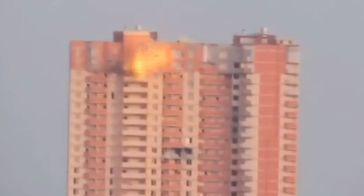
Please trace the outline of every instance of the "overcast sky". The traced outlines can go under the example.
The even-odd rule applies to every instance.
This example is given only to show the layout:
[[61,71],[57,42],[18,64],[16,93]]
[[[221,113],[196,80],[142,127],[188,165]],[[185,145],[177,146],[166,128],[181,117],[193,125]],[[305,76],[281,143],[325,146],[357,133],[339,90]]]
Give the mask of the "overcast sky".
[[231,43],[232,35],[244,29],[248,32],[254,32],[262,26],[270,27],[270,31],[282,37],[293,38],[301,44],[304,58],[301,81],[301,118],[300,170],[299,189],[302,196],[357,196],[364,195],[364,106],[364,65],[363,61],[364,53],[364,1],[360,0],[187,0],[126,0],[0,0],[0,192],[0,196],[66,196],[67,137],[68,55],[68,42],[74,39],[97,40],[112,40],[112,31],[139,24],[149,29],[159,31],[161,39],[173,40],[182,37],[189,37],[195,40],[212,42]]

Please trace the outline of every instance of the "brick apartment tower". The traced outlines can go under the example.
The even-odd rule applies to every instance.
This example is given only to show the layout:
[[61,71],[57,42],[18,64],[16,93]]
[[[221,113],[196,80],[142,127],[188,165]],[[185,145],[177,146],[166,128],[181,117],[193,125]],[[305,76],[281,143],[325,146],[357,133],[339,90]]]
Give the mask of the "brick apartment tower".
[[[297,154],[299,91],[299,56],[298,45],[289,40],[279,40],[264,29],[260,33],[234,36],[232,44],[191,43],[186,41],[164,42],[157,40],[157,33],[138,30],[131,31],[114,32],[114,41],[72,41],[71,47],[69,152],[68,181],[68,196],[225,196],[297,196]],[[159,53],[154,45],[163,46],[163,63],[168,63],[168,69],[158,70],[144,78],[136,78],[132,63],[133,53],[139,50],[149,50],[158,58]],[[142,64],[148,69],[155,65],[150,58]]]

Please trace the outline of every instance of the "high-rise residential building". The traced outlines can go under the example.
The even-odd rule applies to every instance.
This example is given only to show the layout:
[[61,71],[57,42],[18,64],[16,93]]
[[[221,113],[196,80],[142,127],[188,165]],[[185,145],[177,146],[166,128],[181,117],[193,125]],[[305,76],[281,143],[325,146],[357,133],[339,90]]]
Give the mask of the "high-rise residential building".
[[184,41],[168,42],[158,40],[157,33],[138,29],[119,32],[114,32],[114,41],[75,41],[71,42],[70,91],[69,158],[68,175],[68,196],[231,196],[297,196],[297,154],[299,91],[299,46],[292,41],[279,39],[262,28],[260,33],[234,36],[232,44],[215,44]]

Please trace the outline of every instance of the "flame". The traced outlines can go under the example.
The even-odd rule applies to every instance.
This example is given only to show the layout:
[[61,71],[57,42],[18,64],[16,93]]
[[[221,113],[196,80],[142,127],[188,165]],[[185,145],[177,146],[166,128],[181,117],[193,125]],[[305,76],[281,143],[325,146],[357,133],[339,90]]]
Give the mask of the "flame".
[[160,73],[169,69],[171,62],[171,58],[170,50],[167,45],[162,44],[158,43],[147,43],[135,48],[133,51],[130,64],[132,71],[137,78],[141,79],[145,79],[150,76],[154,74]]

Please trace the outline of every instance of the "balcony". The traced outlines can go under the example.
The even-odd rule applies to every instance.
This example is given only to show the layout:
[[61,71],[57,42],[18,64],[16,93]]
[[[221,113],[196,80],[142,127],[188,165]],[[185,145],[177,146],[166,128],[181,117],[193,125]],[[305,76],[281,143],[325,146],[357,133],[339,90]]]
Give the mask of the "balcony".
[[85,189],[87,189],[100,190],[105,189],[105,183],[103,182],[86,182],[86,184],[84,186]]
[[86,152],[85,151],[85,156],[88,157],[106,157],[106,151],[104,150],[94,151],[96,150],[90,150]]
[[226,181],[230,179],[230,177],[228,173],[227,174],[221,175],[208,175],[198,176],[198,180],[206,182],[217,182]]
[[[229,144],[225,143],[200,143],[199,146],[199,148],[204,149],[224,149],[229,148]],[[225,137],[220,138],[222,139]]]
[[121,176],[122,179],[144,179],[146,178],[146,174],[145,173],[133,172],[128,172],[126,173],[122,173]]
[[177,163],[171,162],[167,162],[169,163],[162,163],[162,167],[163,169],[178,170],[182,169],[182,165]]
[[295,123],[284,123],[284,128],[291,130],[296,130],[297,128],[297,124]]
[[136,97],[125,97],[123,100],[125,104],[146,104],[148,101],[149,100],[145,97],[140,97],[134,96]]
[[183,102],[182,99],[164,99],[163,101],[163,105],[182,105]]
[[146,134],[147,134],[145,130],[135,130],[129,129],[125,129],[121,131],[122,135],[129,136],[146,136]]
[[284,134],[283,138],[286,140],[291,141],[297,141],[297,135],[295,134]]
[[217,106],[228,105],[229,103],[229,101],[225,100],[218,100],[214,99],[216,100],[204,100],[200,102],[200,104],[202,107]]
[[224,89],[208,88],[203,88],[200,90],[200,94],[203,96],[213,95],[218,96],[230,94],[230,90],[225,88]]
[[231,167],[229,166],[231,165],[229,165],[225,163],[221,164],[207,163],[202,163],[198,165],[198,169],[202,171],[223,171]]
[[148,110],[146,108],[132,107],[127,107],[129,108],[124,108],[123,111],[124,114],[147,114]]
[[85,124],[86,122],[86,125],[98,125],[98,126],[102,125],[106,125],[106,120],[107,119],[103,118],[90,117],[86,120]]
[[227,137],[229,135],[228,130],[222,130],[220,131],[206,131],[202,133],[199,133],[199,137],[205,139],[209,138],[213,139],[214,138],[218,138]]
[[86,112],[88,114],[97,114],[106,115],[107,113],[107,109],[99,107],[89,106],[89,107]]
[[[204,118],[207,117],[218,117],[222,116],[226,117],[230,116],[229,112],[228,112],[226,108],[226,110],[216,109],[214,110],[201,108],[200,112],[200,116]],[[219,105],[215,105],[213,106],[217,106]]]
[[169,95],[179,95],[183,93],[183,91],[182,87],[164,87],[163,92],[164,94]]
[[285,85],[293,86],[297,86],[299,85],[299,81],[298,77],[292,76],[286,76],[283,80]]
[[85,172],[84,177],[87,179],[105,179],[105,175],[106,176],[104,172],[93,172],[90,171],[86,173]]
[[180,120],[168,120],[164,119],[162,122],[162,126],[171,127],[182,127],[182,121]]
[[284,172],[291,173],[293,174],[296,173],[297,170],[295,166],[284,166],[283,169]]
[[86,133],[84,134],[87,136],[92,136],[90,137],[95,136],[106,136],[106,130],[104,129],[87,129]]
[[231,158],[226,154],[222,155],[210,154],[199,154],[198,157],[200,160],[218,160]]
[[298,108],[298,104],[299,105],[297,100],[288,100],[290,101],[285,101],[284,106],[288,108]]
[[204,66],[199,68],[200,74],[204,74],[211,75],[209,74],[213,75],[217,75],[218,71],[216,67],[214,66]]
[[295,65],[287,65],[286,68],[286,73],[289,74],[294,75],[298,75],[299,73],[299,67]]
[[208,193],[213,193],[218,194],[216,193],[225,194],[230,192],[230,186],[228,185],[217,185],[211,184],[213,185],[207,185],[207,184],[203,186],[199,186],[198,189],[199,192]]
[[144,168],[146,167],[146,163],[145,162],[133,161],[129,161],[127,162],[123,162],[122,164],[122,168]]
[[289,87],[291,88],[286,87],[284,90],[284,95],[290,97],[295,97],[299,96],[299,91],[298,89],[294,87]]
[[124,93],[145,93],[149,90],[147,89],[149,88],[138,85],[129,85],[131,86],[124,87],[123,90]]
[[295,184],[296,182],[296,181],[295,177],[291,177],[285,176],[287,177],[283,177],[283,182],[291,184]]
[[[85,168],[105,168],[105,163],[101,162],[97,162],[93,161],[94,162],[88,161],[90,162],[85,163]],[[87,173],[89,173],[88,171]]]
[[146,152],[144,151],[139,151],[133,150],[135,151],[122,151],[121,153],[123,157],[142,157],[140,158],[146,157]]
[[283,149],[287,151],[296,152],[297,150],[297,146],[292,144],[285,144],[283,148]]
[[182,116],[182,110],[170,109],[164,109],[163,111],[163,115],[166,116]]
[[106,145],[106,141],[100,140],[102,141],[98,140],[89,140],[85,142],[85,146],[87,147],[92,146],[99,147],[104,146]]
[[162,179],[165,180],[181,180],[182,179],[180,174],[162,174]]
[[296,156],[292,155],[285,155],[283,158],[284,161],[295,163],[297,162],[297,160]]
[[201,78],[200,83],[202,85],[226,85],[230,83],[224,78],[222,77],[206,77],[206,76]]
[[168,83],[177,84],[181,83],[183,80],[181,77],[177,76],[172,76],[166,75],[164,78],[164,82]]
[[287,118],[292,119],[297,119],[298,117],[298,116],[297,112],[285,112],[284,116]]
[[122,142],[122,146],[130,146],[143,147],[147,145],[146,142],[147,141],[139,140],[123,140]]
[[228,122],[202,122],[201,121],[200,126],[202,129],[215,128],[219,128],[230,127],[230,123]]
[[182,132],[178,131],[163,131],[163,137],[182,137]]
[[140,183],[130,184],[122,183],[121,185],[121,189],[124,190],[144,190],[146,189],[146,185],[142,183],[138,184]]
[[287,194],[294,195],[296,194],[296,189],[291,187],[284,187],[283,190],[283,192]]
[[106,93],[106,89],[107,90],[104,86],[95,85],[91,85],[87,88],[88,90],[88,92],[93,93]]
[[133,119],[125,119],[121,122],[125,125],[145,125],[147,124],[147,120],[145,119],[141,119],[135,118]]
[[96,75],[91,75],[86,77],[86,82],[89,83],[106,83],[107,81],[107,79],[105,75],[101,74],[94,74]]
[[182,187],[181,188],[181,184],[162,184],[162,191],[174,191],[178,192],[180,191]]
[[87,103],[94,104],[106,103],[107,101],[106,97],[95,96],[91,96],[87,99]]
[[162,147],[165,148],[183,148],[184,146],[184,144],[180,141],[166,141],[162,142]]

